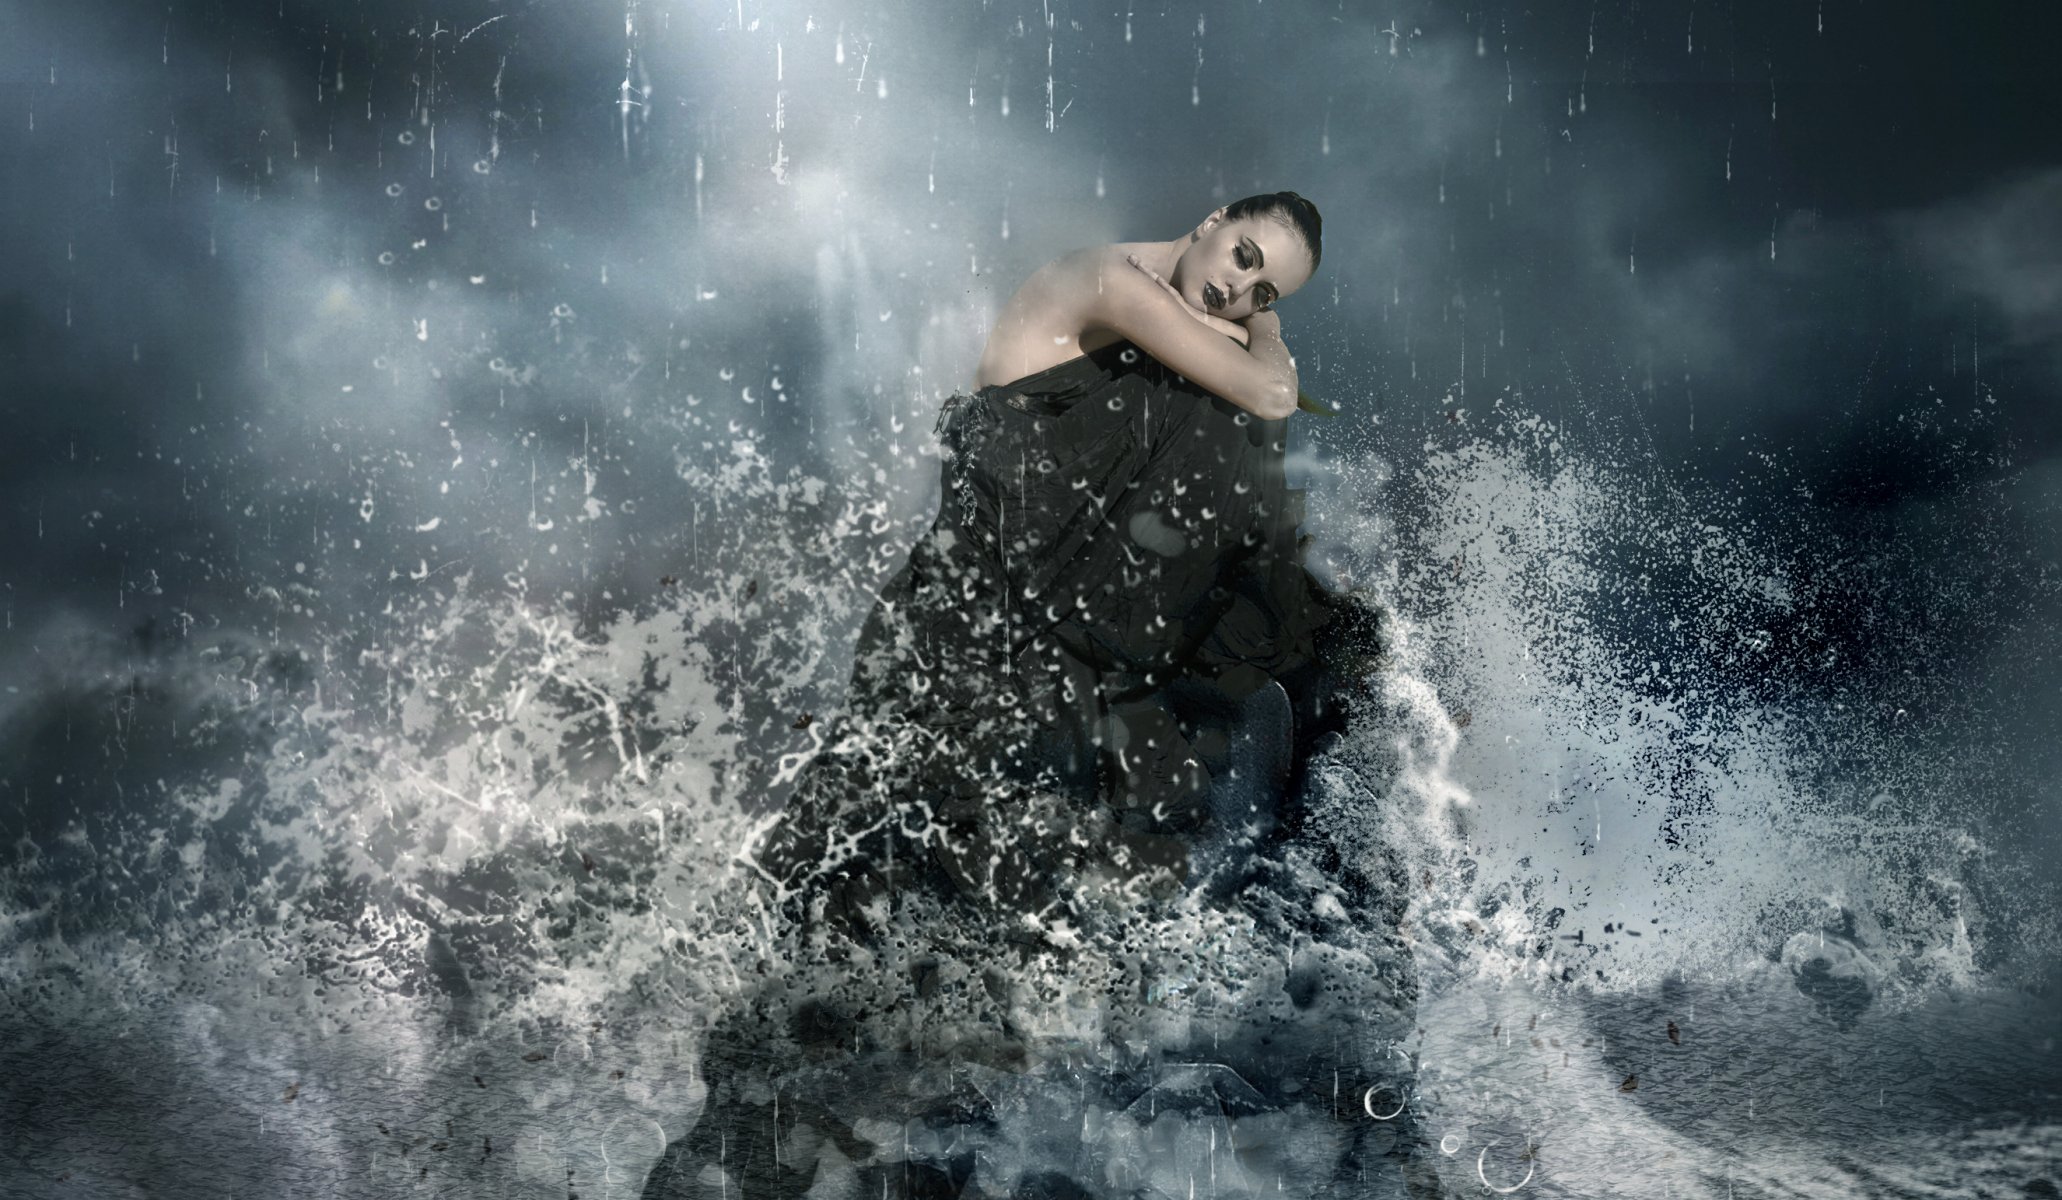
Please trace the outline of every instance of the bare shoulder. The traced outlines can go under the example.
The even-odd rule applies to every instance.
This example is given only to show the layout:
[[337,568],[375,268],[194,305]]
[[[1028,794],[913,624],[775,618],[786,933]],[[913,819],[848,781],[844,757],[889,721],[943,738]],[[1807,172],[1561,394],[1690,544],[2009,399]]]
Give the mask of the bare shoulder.
[[1111,340],[1113,311],[1127,311],[1158,296],[1158,285],[1130,263],[1129,256],[1149,248],[1141,244],[1118,243],[1085,247],[1071,252],[1042,267],[1018,294],[1022,300],[1039,311],[1048,323],[1065,328],[1071,334],[1098,343]]
[[1055,317],[1086,315],[1093,307],[1093,302],[1119,268],[1125,268],[1124,247],[1117,245],[1098,245],[1074,250],[1054,260],[1034,273],[1019,292],[1020,297]]
[[1101,291],[1116,269],[1126,269],[1122,246],[1093,246],[1069,252],[1039,268],[1018,288],[999,313],[976,372],[976,386],[1004,383],[1077,356],[1110,339],[1091,335]]

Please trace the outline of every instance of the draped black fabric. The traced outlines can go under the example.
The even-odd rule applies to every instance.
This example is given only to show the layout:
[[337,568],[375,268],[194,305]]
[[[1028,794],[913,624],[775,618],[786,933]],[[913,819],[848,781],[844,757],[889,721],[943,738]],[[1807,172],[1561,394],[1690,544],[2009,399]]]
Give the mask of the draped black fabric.
[[1298,560],[1301,495],[1285,486],[1285,421],[1263,421],[1205,392],[1125,342],[1014,381],[950,399],[939,418],[944,484],[939,515],[881,596],[859,639],[848,716],[757,855],[774,879],[828,895],[833,919],[860,928],[894,888],[942,884],[978,901],[1036,912],[1055,903],[1054,875],[1100,869],[1115,877],[1179,883],[1190,873],[1190,850],[1209,822],[1215,718],[1221,722],[1261,687],[1310,663],[1316,631],[1329,617],[1328,597]]
[[[1359,1198],[1438,1195],[1414,1125],[1385,1107],[1407,1096],[1412,1065],[1404,1048],[1416,983],[1398,929],[1406,883],[1365,875],[1362,862],[1266,829],[1293,792],[1292,764],[1338,715],[1379,644],[1376,610],[1318,586],[1298,560],[1299,497],[1283,481],[1284,422],[1260,422],[1121,343],[1013,382],[952,398],[939,418],[944,483],[939,516],[881,595],[859,638],[848,710],[753,853],[786,910],[779,960],[702,1038],[703,1108],[647,1176],[644,1200],[716,1197],[1125,1197],[1150,1194],[1139,1171],[1182,1171],[1252,1118],[1251,1166],[1304,1179],[1300,1195]],[[1212,942],[1192,900],[1239,910]],[[1360,897],[1358,919],[1346,919],[1338,896]]]

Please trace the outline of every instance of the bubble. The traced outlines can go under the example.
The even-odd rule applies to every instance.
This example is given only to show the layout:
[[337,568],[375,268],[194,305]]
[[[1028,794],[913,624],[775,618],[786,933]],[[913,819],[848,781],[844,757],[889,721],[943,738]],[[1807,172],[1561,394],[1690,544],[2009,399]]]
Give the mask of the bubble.
[[1139,357],[1138,352],[1132,348],[1126,348],[1119,353],[1120,361],[1126,364],[1132,364],[1137,362]]
[[1490,1183],[1486,1174],[1486,1159],[1487,1151],[1499,1143],[1492,1141],[1478,1153],[1478,1177],[1487,1189],[1497,1194],[1508,1195],[1516,1192],[1524,1187],[1532,1178],[1536,1163],[1531,1157],[1527,1156],[1525,1175],[1517,1182],[1504,1187]]
[[488,364],[490,370],[499,373],[503,372],[507,370],[507,364],[505,359],[497,356],[491,359]]
[[1107,402],[1108,409],[1113,412],[1118,412],[1123,410],[1125,406],[1124,399],[1120,396],[1111,396]]
[[440,198],[433,196],[425,199],[424,204],[425,209],[432,212],[440,210],[443,205]]
[[574,314],[569,304],[560,301],[552,310],[552,316],[561,319],[571,318]]
[[479,159],[472,165],[472,169],[475,173],[485,175],[491,171],[491,165],[487,159]]
[[388,367],[389,363],[388,359],[383,355],[375,357],[372,361],[372,365],[375,370],[384,370]]
[[381,265],[392,265],[395,260],[395,256],[393,252],[389,251],[384,251],[379,254],[377,260]]
[[401,145],[412,145],[415,140],[415,136],[412,131],[403,131],[398,135],[397,140]]
[[390,197],[399,197],[403,192],[403,186],[397,182],[388,184],[384,192]]
[[1449,1156],[1456,1155],[1461,1145],[1461,1137],[1457,1134],[1449,1133],[1440,1139],[1439,1148],[1442,1153]]
[[[1399,1089],[1385,1084],[1368,1087],[1363,1097],[1364,1110],[1370,1118],[1379,1121],[1387,1121],[1392,1120],[1402,1113],[1405,1107],[1405,1101]],[[1394,1108],[1384,1113],[1377,1112],[1375,1102],[1377,1095],[1384,1096],[1383,1107],[1387,1108],[1393,1099]]]

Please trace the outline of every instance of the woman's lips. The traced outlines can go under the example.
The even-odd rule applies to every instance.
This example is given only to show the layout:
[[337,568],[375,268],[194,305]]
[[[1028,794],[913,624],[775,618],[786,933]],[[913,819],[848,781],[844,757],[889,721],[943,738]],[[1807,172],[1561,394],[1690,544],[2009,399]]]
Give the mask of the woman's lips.
[[1203,299],[1210,308],[1223,308],[1225,304],[1225,297],[1223,292],[1217,288],[1215,284],[1207,281],[1203,287]]

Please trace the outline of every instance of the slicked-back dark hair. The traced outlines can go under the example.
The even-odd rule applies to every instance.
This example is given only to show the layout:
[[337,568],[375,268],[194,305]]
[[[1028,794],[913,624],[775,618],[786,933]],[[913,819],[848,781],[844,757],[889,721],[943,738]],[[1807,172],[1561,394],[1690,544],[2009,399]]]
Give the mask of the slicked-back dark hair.
[[1225,206],[1226,220],[1236,220],[1249,216],[1265,215],[1283,221],[1298,232],[1311,256],[1313,273],[1321,260],[1322,248],[1322,218],[1313,202],[1293,191],[1281,191],[1250,196]]

